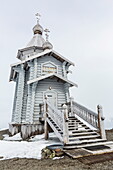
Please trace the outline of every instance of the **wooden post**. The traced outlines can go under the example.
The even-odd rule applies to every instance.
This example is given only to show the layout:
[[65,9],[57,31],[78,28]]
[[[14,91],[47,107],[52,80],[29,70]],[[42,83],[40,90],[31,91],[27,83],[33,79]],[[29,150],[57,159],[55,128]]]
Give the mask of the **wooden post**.
[[98,126],[100,131],[100,135],[102,139],[106,139],[106,136],[104,126],[104,121],[102,109],[102,106],[98,105],[97,107],[98,115]]
[[68,127],[68,112],[67,105],[64,104],[63,107],[63,136],[64,144],[68,143],[69,142],[69,138]]
[[71,115],[69,116],[73,116],[73,104],[74,98],[72,97],[70,97],[70,105],[71,113],[70,111]]
[[44,131],[45,135],[45,139],[46,141],[49,137],[48,124],[47,120],[48,114],[47,116],[48,110],[48,106],[46,101],[47,99],[45,97],[44,110],[44,121],[45,119],[44,124]]

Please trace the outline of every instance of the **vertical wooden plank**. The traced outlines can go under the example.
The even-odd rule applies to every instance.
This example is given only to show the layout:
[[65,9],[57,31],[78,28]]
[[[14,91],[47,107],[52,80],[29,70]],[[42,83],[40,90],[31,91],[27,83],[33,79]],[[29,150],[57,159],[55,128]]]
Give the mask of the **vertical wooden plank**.
[[102,106],[98,105],[97,107],[98,115],[98,126],[100,131],[100,135],[102,139],[106,139],[106,136],[104,126],[104,121],[103,117]]
[[23,68],[23,64],[22,63],[19,67],[15,68],[14,68],[18,73],[19,74],[18,79],[18,83],[17,94],[16,99],[17,97],[15,105],[14,119],[14,122],[21,123],[21,117],[22,115],[21,114],[23,101],[23,97],[24,85],[25,81],[24,83],[25,76],[25,72]]
[[67,105],[64,104],[63,107],[63,136],[64,144],[69,143],[69,138],[68,125],[68,112]]
[[15,92],[13,104],[12,117],[12,122],[15,122],[15,113],[16,105],[17,97],[18,85],[18,81],[19,73],[17,73],[16,82]]
[[44,102],[45,106],[45,110],[44,117],[45,115],[44,127],[45,139],[46,141],[49,137],[48,123],[47,120],[48,114],[47,116],[48,110],[48,106],[46,102],[47,99],[45,99],[45,104]]

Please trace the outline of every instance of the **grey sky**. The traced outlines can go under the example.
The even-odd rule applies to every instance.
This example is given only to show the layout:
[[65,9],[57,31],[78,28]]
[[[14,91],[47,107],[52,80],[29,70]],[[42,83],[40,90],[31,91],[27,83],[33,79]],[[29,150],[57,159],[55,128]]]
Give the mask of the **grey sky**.
[[31,1],[25,0],[12,0],[8,1],[4,0],[5,1],[0,1],[0,54],[1,58],[0,67],[1,78],[0,89],[0,128],[8,126],[8,122],[10,122],[13,99],[14,87],[14,83],[9,83],[8,81],[10,69],[10,64],[17,62],[16,55],[19,48],[24,48],[33,36],[32,31],[33,26],[36,24],[35,14],[38,12],[42,15],[40,23],[44,28],[49,28],[51,32],[50,37],[50,41],[53,45],[55,50],[74,62],[77,67],[72,67],[73,74],[69,76],[71,80],[75,81],[75,83],[78,83],[79,88],[73,88],[71,91],[72,96],[80,103],[95,111],[97,104],[101,104],[104,109],[104,115],[106,118],[106,127],[110,127],[113,128],[112,123],[113,125],[113,0],[72,0],[68,1],[64,0],[45,0],[47,1],[41,0],[42,1],[36,0]]

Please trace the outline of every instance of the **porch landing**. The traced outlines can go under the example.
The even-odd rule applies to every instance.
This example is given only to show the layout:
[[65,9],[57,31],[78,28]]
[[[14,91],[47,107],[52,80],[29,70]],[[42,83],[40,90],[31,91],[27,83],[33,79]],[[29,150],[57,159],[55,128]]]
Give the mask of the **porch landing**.
[[77,159],[82,162],[86,164],[95,163],[104,161],[113,160],[113,143],[112,141],[107,144],[99,145],[97,147],[95,146],[90,147],[86,147],[74,149],[64,150],[64,153],[70,157],[74,159]]

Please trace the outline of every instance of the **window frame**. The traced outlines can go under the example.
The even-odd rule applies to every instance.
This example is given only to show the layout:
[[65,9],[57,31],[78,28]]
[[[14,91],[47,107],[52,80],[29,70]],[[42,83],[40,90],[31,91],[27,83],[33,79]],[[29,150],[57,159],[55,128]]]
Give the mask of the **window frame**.
[[50,64],[56,67],[56,72],[50,72],[53,73],[58,74],[58,66],[54,63],[50,61],[48,61],[41,64],[41,75],[51,74],[48,72],[43,72],[43,65],[48,64]]

